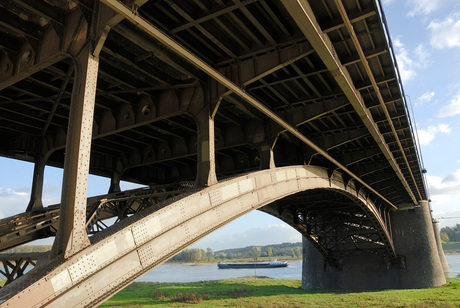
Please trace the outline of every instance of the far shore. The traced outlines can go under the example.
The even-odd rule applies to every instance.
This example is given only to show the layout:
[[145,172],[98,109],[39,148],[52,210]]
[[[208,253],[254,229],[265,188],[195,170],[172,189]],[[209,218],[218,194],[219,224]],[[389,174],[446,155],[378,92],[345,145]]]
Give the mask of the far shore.
[[447,255],[456,255],[460,254],[460,251],[456,250],[458,251],[446,251],[445,249],[444,254]]
[[[216,263],[223,262],[220,260],[213,260],[215,261],[186,262],[167,262],[162,264],[172,265],[176,265],[195,266],[216,265],[218,264]],[[275,259],[287,261],[287,262],[294,261],[302,261],[302,259],[289,259],[279,258],[275,258]],[[227,261],[232,261],[241,262],[252,261],[252,259],[250,260],[233,259],[231,260],[224,260]],[[268,261],[273,259],[258,259],[258,261]]]
[[[163,264],[171,265],[175,265],[194,266],[199,266],[218,265],[216,264],[223,261],[220,260],[216,260],[212,261],[208,261],[190,262],[178,262],[170,261]],[[444,251],[445,256],[446,255],[460,255],[460,251],[458,250],[452,251],[454,250],[450,250]],[[295,259],[275,258],[275,259],[287,261],[287,262],[294,261],[302,261],[302,259],[300,258]],[[227,261],[239,261],[241,262],[250,261],[253,259],[249,260],[245,259],[244,260],[238,259],[233,259],[231,260],[224,260]],[[267,261],[272,259],[261,258],[263,259],[259,259],[259,261]]]

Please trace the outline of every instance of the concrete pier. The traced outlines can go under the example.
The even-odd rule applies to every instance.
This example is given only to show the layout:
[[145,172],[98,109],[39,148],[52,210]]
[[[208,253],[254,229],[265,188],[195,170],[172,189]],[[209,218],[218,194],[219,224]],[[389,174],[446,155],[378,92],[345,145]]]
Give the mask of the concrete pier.
[[433,219],[433,228],[436,242],[438,250],[439,257],[441,262],[444,273],[448,273],[450,270],[446,260],[444,252],[442,247],[442,243],[440,235],[440,229],[439,231],[438,221]]
[[328,266],[323,257],[309,241],[304,239],[303,251],[304,255],[302,275],[302,287],[306,289],[375,289],[398,288],[422,288],[439,286],[446,283],[443,268],[440,259],[433,229],[428,201],[421,201],[419,207],[410,210],[396,211],[391,214],[394,246],[398,257],[398,264],[391,264],[383,257],[375,255],[347,257],[340,260],[340,269]]

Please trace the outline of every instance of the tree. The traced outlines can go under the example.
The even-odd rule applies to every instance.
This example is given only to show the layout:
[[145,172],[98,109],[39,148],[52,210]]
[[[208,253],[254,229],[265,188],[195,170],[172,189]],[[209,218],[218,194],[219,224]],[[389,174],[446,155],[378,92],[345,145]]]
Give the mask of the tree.
[[268,257],[269,257],[270,259],[273,254],[273,252],[272,247],[268,247],[267,250]]
[[256,259],[260,256],[261,252],[261,248],[259,247],[253,247],[252,250],[252,256]]
[[301,258],[302,257],[302,253],[301,248],[302,247],[298,246],[296,247],[295,248],[295,252],[298,258]]
[[207,260],[209,261],[214,258],[214,253],[212,249],[211,248],[207,248],[206,253]]
[[294,249],[291,248],[290,253],[290,254],[292,258],[296,258],[296,254],[294,250]]
[[455,232],[456,231],[454,227],[445,227],[441,229],[441,234],[444,233],[448,236],[450,242],[451,241],[455,241],[457,240]]
[[202,249],[184,249],[180,254],[180,258],[178,259],[187,262],[196,262],[202,260],[204,260],[206,257],[206,252]]
[[446,233],[442,232],[441,232],[440,236],[442,241],[445,242],[449,242],[449,237]]

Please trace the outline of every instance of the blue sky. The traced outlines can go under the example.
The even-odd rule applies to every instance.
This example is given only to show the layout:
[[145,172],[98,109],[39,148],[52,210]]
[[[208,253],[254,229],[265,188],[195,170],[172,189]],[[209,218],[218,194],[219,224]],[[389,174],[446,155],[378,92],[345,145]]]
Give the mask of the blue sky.
[[[384,8],[404,87],[406,94],[415,114],[415,122],[421,147],[424,164],[428,172],[427,178],[434,218],[451,217],[460,217],[460,205],[458,201],[460,194],[460,94],[460,55],[460,1],[454,0],[383,0]],[[455,219],[441,219],[441,226],[449,226],[460,222],[460,218]]]
[[[428,171],[427,178],[434,218],[451,217],[458,217],[454,219],[441,219],[441,226],[450,226],[460,223],[460,145],[460,41],[460,0],[384,0],[383,4],[406,95],[415,115],[412,121],[416,125],[425,167]],[[220,229],[193,246],[201,248],[211,247],[215,250],[252,245],[259,245],[300,241],[300,234],[292,228],[267,214],[255,211]],[[0,219],[24,211],[28,204],[33,168],[33,164],[0,158]],[[62,171],[48,166],[45,171],[45,185],[43,199],[45,205],[59,203],[62,178]],[[89,195],[106,194],[110,180],[90,175],[88,191]],[[122,183],[122,189],[128,189],[134,187],[127,183]]]

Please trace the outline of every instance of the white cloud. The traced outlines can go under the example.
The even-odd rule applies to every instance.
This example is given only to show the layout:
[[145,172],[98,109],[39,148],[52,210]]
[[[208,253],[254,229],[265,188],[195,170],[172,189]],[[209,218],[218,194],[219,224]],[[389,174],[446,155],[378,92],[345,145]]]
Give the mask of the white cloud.
[[383,0],[383,4],[385,5],[389,5],[395,2],[395,0]]
[[403,82],[405,82],[417,76],[416,70],[426,67],[429,62],[430,54],[426,48],[425,45],[421,44],[419,45],[413,50],[408,49],[401,40],[399,37],[393,40],[397,61],[398,66]]
[[407,15],[412,17],[418,15],[428,15],[432,13],[441,7],[442,0],[407,0],[406,4],[410,9],[410,10]]
[[414,49],[414,53],[417,65],[421,67],[426,67],[429,62],[430,54],[427,48],[424,44],[420,44]]
[[454,116],[460,114],[460,93],[459,93],[453,97],[449,102],[449,104],[442,107],[441,108],[439,112],[439,117],[447,117]]
[[420,103],[422,105],[431,101],[435,95],[435,92],[431,91],[433,92],[426,92],[417,98],[417,103]]
[[436,176],[427,175],[427,179],[429,186],[429,190],[433,197],[436,196],[444,201],[448,200],[453,195],[460,195],[460,168],[454,172],[448,175],[443,178]]
[[430,36],[430,43],[432,47],[439,49],[447,48],[460,47],[460,13],[456,13],[449,16],[445,19],[441,21],[433,21],[429,24],[427,29],[431,31]]
[[[24,212],[29,204],[30,198],[30,187],[20,188],[8,188],[0,187],[0,219],[16,215]],[[61,201],[59,195],[54,194],[51,187],[45,183],[44,192],[43,191],[42,201],[44,206],[57,204]]]
[[412,68],[414,67],[414,63],[413,59],[409,56],[409,52],[405,47],[403,43],[398,39],[394,39],[394,44],[396,51],[396,56],[399,69],[402,78],[404,82],[405,81],[409,80],[417,76],[416,71]]
[[452,225],[456,223],[460,223],[460,212],[458,206],[458,200],[460,196],[460,168],[452,173],[444,177],[427,175],[427,181],[430,195],[434,218],[451,217],[457,217],[454,219],[441,220],[440,228],[441,227]]
[[449,126],[446,124],[438,124],[440,125],[433,126],[429,126],[426,130],[420,129],[417,130],[418,138],[421,146],[422,145],[427,145],[433,141],[435,137],[438,133],[450,134],[451,130]]
[[18,190],[9,188],[4,188],[0,187],[0,218],[6,218],[25,211],[29,202],[30,198],[28,193],[22,190]]

